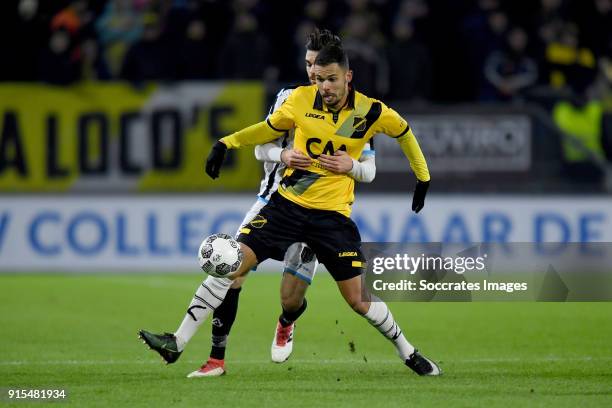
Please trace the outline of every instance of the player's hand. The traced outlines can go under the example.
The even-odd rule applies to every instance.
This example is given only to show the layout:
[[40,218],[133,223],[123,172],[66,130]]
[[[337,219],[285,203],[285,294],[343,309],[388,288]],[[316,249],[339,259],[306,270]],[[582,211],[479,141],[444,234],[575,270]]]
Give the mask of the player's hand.
[[208,175],[213,179],[219,178],[220,169],[224,161],[227,149],[226,145],[220,141],[217,141],[213,146],[208,156],[206,163],[205,170]]
[[301,151],[294,149],[284,149],[281,154],[281,161],[287,165],[287,167],[303,170],[306,170],[310,165],[312,160],[308,156],[304,155]]
[[337,150],[333,156],[324,154],[320,155],[318,159],[323,167],[327,170],[337,173],[343,174],[351,171],[353,167],[353,160],[348,154],[348,153],[342,150]]
[[425,202],[425,198],[430,182],[428,181],[424,182],[417,180],[417,183],[414,192],[412,206],[412,210],[417,214],[424,206]]

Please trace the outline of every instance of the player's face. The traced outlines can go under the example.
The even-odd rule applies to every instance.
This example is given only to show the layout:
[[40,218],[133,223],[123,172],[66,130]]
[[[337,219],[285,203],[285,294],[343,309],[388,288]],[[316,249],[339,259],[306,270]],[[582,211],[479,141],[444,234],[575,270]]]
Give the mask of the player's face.
[[307,50],[305,56],[305,62],[306,72],[311,84],[315,84],[316,83],[316,79],[314,69],[314,63],[316,58],[318,54],[318,51]]
[[318,90],[322,97],[324,102],[329,108],[337,110],[341,108],[346,101],[346,98],[348,94],[348,87],[349,83],[352,78],[352,72],[344,69],[337,63],[335,63],[324,66],[315,65],[314,69]]

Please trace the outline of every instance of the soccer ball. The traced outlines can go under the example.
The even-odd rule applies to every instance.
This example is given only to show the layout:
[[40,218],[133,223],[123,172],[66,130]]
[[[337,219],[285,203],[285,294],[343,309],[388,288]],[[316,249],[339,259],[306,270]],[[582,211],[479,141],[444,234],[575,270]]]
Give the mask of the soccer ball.
[[228,235],[219,233],[210,236],[204,239],[199,248],[198,255],[199,264],[202,270],[209,275],[216,277],[225,277],[232,273],[236,272],[240,266],[243,258],[243,254],[238,243]]

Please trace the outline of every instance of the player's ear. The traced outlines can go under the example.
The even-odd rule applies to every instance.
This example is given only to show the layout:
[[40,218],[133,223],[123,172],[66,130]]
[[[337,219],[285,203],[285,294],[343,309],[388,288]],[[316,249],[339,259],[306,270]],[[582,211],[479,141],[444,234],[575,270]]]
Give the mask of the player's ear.
[[353,71],[349,69],[346,73],[346,82],[349,83],[352,81],[353,75]]

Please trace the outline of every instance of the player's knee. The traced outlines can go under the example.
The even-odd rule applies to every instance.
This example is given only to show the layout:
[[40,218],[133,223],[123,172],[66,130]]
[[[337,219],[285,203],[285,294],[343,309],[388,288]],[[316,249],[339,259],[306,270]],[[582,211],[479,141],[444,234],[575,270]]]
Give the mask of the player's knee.
[[239,243],[241,250],[243,254],[243,259],[241,264],[239,268],[233,275],[231,279],[235,281],[241,278],[244,280],[245,277],[248,272],[257,265],[257,259],[255,254],[251,248],[242,243]]
[[246,278],[246,275],[242,275],[233,280],[231,287],[232,289],[236,289],[241,288]]

